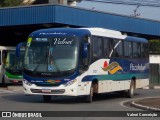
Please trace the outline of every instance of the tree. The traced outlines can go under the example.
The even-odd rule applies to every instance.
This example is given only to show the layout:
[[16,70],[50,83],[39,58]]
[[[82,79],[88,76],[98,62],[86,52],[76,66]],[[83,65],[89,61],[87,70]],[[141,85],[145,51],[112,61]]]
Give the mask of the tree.
[[0,7],[8,7],[17,6],[21,5],[23,0],[0,0]]
[[154,53],[160,53],[160,40],[149,40],[149,52]]

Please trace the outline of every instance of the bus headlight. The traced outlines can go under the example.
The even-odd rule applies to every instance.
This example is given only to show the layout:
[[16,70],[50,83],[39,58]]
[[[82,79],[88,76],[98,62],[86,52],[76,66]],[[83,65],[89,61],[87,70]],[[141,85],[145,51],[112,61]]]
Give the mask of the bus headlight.
[[64,86],[69,86],[73,84],[78,80],[75,79],[73,80],[71,80],[64,84]]
[[23,81],[26,85],[31,86],[33,84],[28,81],[24,79],[23,80]]

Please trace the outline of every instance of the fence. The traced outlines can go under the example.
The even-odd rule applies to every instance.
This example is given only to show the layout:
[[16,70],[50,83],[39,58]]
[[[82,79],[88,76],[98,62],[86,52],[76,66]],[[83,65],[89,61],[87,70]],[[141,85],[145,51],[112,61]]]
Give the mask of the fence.
[[150,67],[149,74],[150,86],[153,86],[160,85],[160,64],[152,64],[154,63],[150,64],[149,69]]

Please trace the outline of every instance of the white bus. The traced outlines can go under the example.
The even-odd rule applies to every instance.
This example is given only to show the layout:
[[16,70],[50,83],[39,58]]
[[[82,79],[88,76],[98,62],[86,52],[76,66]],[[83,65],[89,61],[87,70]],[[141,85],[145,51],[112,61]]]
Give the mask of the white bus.
[[[11,83],[16,84],[20,84],[18,83],[22,84],[22,64],[19,64],[23,62],[21,57],[17,59],[15,50],[17,49],[14,47],[4,46],[0,46],[0,81],[1,85],[5,86],[6,84]],[[24,50],[23,51],[24,53]]]
[[23,79],[23,87],[26,94],[38,95],[42,95],[45,102],[51,101],[51,95],[60,96],[60,95],[67,96],[85,96],[87,102],[92,102],[92,98],[94,94],[112,92],[117,91],[121,91],[125,92],[128,97],[133,97],[135,88],[141,88],[145,86],[149,85],[149,70],[147,50],[147,45],[148,41],[146,39],[124,35],[123,36],[121,32],[117,31],[100,28],[55,28],[51,29],[46,29],[38,30],[30,34],[27,43],[24,60]]

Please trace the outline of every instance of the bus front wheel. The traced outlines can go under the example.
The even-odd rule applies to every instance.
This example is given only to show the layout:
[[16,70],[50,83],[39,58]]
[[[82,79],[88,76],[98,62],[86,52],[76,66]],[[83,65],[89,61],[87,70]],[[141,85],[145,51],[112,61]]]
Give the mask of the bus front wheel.
[[46,104],[47,103],[51,102],[51,95],[43,95],[43,100]]
[[90,92],[90,94],[86,96],[86,102],[88,103],[92,103],[93,97],[93,85],[91,85]]

